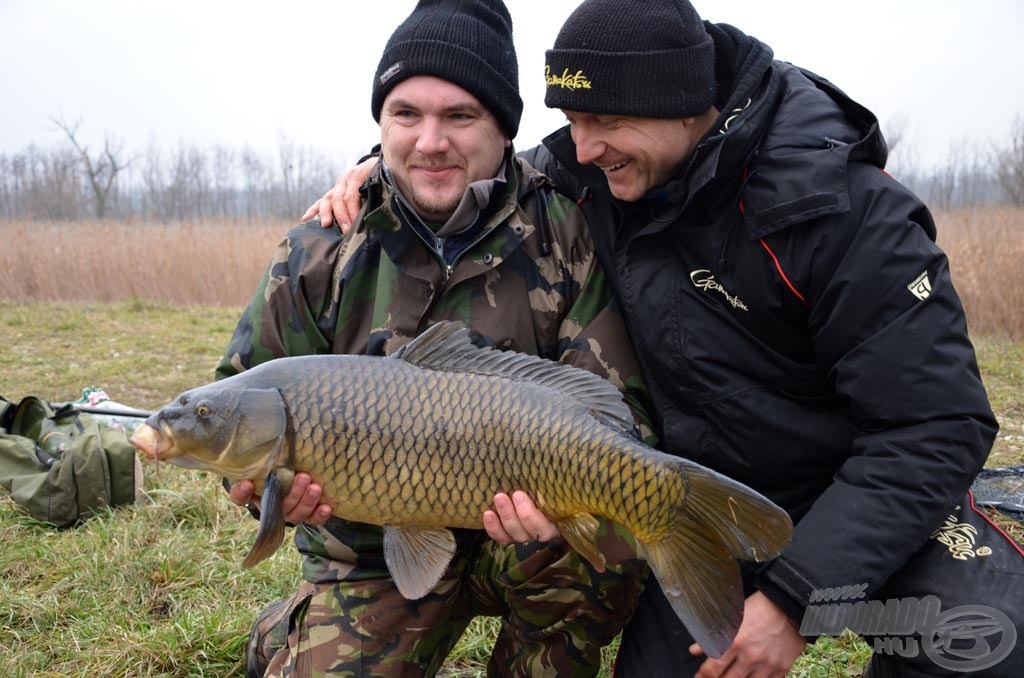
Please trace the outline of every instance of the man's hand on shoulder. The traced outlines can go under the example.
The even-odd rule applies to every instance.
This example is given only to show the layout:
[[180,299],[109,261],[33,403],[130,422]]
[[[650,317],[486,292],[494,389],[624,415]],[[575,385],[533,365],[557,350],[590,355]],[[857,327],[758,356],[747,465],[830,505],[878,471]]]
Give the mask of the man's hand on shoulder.
[[310,206],[302,217],[303,222],[318,216],[323,227],[330,227],[336,220],[343,234],[348,234],[361,207],[361,198],[359,190],[379,163],[377,157],[371,157],[340,175],[337,180],[335,186]]

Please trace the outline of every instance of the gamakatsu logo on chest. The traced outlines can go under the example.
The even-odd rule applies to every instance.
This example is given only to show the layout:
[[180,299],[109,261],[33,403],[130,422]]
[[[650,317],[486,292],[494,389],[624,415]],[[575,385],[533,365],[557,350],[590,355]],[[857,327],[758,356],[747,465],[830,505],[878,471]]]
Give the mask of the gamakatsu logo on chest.
[[749,310],[745,303],[735,296],[726,291],[721,284],[716,281],[710,270],[704,269],[701,269],[690,272],[690,277],[694,286],[706,292],[716,292],[720,294],[735,308],[746,311]]

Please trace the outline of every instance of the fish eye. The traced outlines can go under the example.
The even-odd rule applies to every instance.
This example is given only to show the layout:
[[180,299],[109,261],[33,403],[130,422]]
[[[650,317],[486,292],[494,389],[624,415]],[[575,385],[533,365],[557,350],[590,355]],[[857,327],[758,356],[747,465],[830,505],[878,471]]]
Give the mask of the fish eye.
[[200,403],[195,410],[196,415],[202,418],[206,418],[212,414],[212,408],[208,404],[204,403]]

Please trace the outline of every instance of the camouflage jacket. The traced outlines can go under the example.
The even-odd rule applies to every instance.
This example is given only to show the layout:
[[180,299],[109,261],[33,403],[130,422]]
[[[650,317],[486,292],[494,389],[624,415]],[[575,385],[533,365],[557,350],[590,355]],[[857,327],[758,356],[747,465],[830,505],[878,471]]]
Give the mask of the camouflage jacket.
[[378,169],[365,188],[365,204],[348,237],[312,221],[291,230],[279,245],[235,331],[228,350],[216,371],[221,379],[276,357],[328,353],[389,355],[440,319],[461,320],[472,329],[478,344],[539,355],[587,369],[608,378],[621,389],[643,423],[644,392],[626,330],[614,305],[611,289],[597,262],[587,226],[575,204],[553,190],[550,180],[509,152],[506,182],[497,183],[492,203],[497,205],[471,245],[451,265],[445,264],[436,246],[402,222],[396,211],[396,197]]

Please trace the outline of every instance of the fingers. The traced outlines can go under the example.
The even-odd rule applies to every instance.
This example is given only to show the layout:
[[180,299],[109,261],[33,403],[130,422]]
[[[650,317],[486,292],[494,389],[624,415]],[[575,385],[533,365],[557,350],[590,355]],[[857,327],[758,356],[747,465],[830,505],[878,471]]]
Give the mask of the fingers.
[[244,506],[252,502],[257,497],[254,494],[254,483],[250,480],[240,480],[233,484],[229,490],[229,497],[232,502],[239,506]]
[[488,535],[497,542],[503,545],[509,545],[515,542],[504,529],[501,520],[495,511],[487,510],[483,516],[484,527]]
[[322,496],[322,487],[312,482],[311,477],[305,473],[297,473],[293,480],[292,486],[283,501],[282,507],[286,522],[293,524],[304,523],[314,525],[323,525],[331,514],[330,506],[319,503]]
[[[713,658],[709,657],[701,664],[694,678],[746,678],[755,674],[749,673],[737,659],[737,653],[730,647],[720,658]],[[690,648],[690,653],[694,655],[700,655],[704,654],[698,643],[694,643]]]
[[360,190],[375,169],[379,161],[378,157],[370,157],[350,170],[336,183],[335,188],[338,194],[334,198],[334,210],[344,233],[348,233],[360,209],[362,198]]
[[484,526],[490,536],[501,544],[518,543],[526,543],[532,541],[550,541],[559,537],[558,529],[534,504],[530,497],[525,492],[517,491],[510,496],[504,493],[497,494],[494,498],[494,510],[485,512],[484,517]]
[[[328,504],[321,504],[322,487],[312,482],[311,477],[305,473],[296,473],[291,488],[282,503],[282,509],[286,523],[296,525],[302,523],[315,526],[324,525],[333,514],[332,507]],[[260,501],[260,496],[255,494],[253,480],[240,480],[229,487],[229,498],[235,504],[241,506]]]
[[[704,660],[695,678],[784,678],[794,662],[806,645],[806,639],[801,636],[793,621],[761,592],[756,592],[745,600],[743,620],[734,641],[721,657]],[[696,644],[690,647],[691,653],[699,654],[699,648]]]
[[512,499],[515,505],[517,514],[526,533],[534,539],[541,541],[551,541],[561,537],[557,526],[548,519],[546,515],[537,508],[529,496],[525,492],[517,491],[513,493]]
[[319,208],[320,200],[317,200],[308,208],[302,216],[300,220],[301,222],[305,222],[310,220],[319,213]]
[[336,189],[333,188],[327,192],[317,201],[318,208],[318,214],[320,221],[322,227],[327,228],[331,226],[334,222],[334,211],[332,207],[332,202]]
[[359,192],[359,185],[353,182],[348,185],[343,193],[335,196],[336,201],[335,210],[339,217],[339,224],[344,234],[347,234],[351,229],[351,225],[359,211],[361,200],[361,195]]

